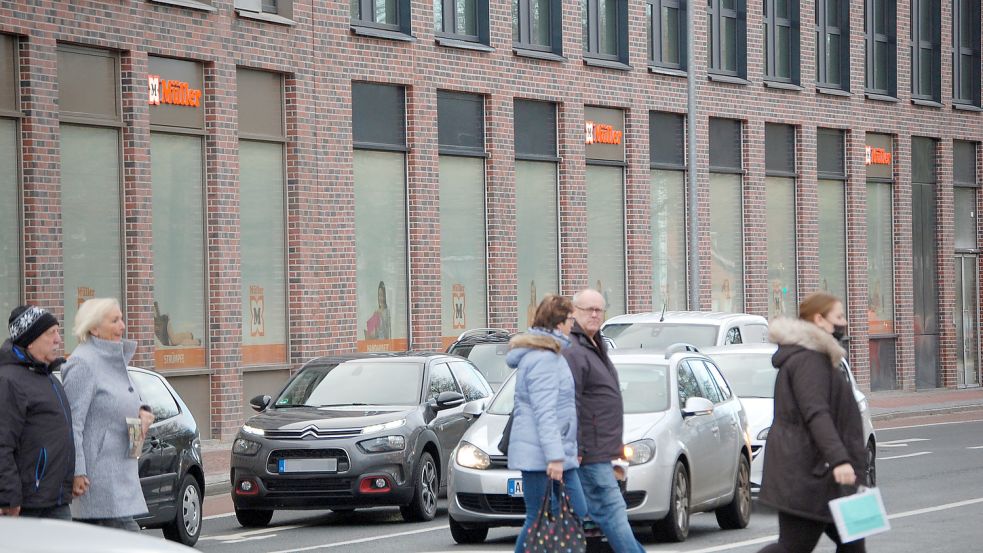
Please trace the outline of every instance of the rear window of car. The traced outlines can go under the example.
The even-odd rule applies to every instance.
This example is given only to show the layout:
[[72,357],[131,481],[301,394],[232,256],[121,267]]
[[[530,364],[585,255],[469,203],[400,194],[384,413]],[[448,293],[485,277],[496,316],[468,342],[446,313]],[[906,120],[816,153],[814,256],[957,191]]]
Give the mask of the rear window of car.
[[618,349],[665,349],[676,343],[685,343],[700,347],[707,347],[716,345],[718,326],[714,325],[702,325],[653,322],[655,323],[619,323],[607,325],[601,331],[616,343]]
[[771,363],[771,354],[722,354],[712,356],[713,361],[723,374],[734,393],[740,397],[753,398],[773,398],[777,371]]
[[488,383],[497,389],[508,377],[512,371],[505,361],[509,348],[509,342],[498,342],[496,343],[480,343],[456,347],[450,353],[465,357],[474,364]]
[[424,364],[416,362],[383,362],[354,360],[335,365],[311,365],[304,368],[288,385],[275,402],[275,407],[299,406],[388,405],[418,405],[420,400]]

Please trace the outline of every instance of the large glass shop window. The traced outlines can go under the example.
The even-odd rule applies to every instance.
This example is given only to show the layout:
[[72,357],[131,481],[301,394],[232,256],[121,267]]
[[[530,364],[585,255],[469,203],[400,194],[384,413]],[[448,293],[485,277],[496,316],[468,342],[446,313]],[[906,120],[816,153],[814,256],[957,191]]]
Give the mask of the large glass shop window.
[[687,305],[686,258],[685,172],[673,170],[652,170],[650,175],[651,183],[651,216],[653,271],[653,309],[660,310],[665,306],[670,310],[685,310]]
[[768,123],[766,127],[766,197],[767,229],[769,318],[780,316],[796,316],[798,303],[797,292],[795,179],[795,130],[794,126]]
[[894,334],[893,218],[892,187],[893,163],[892,136],[869,134],[866,138],[867,196],[868,319],[870,335]]
[[64,265],[65,351],[70,353],[78,344],[71,330],[78,307],[86,300],[95,297],[112,297],[122,302],[120,198],[119,151],[119,133],[117,129],[61,124],[60,131],[62,203],[64,242]]
[[819,206],[818,214],[819,242],[819,265],[820,289],[825,291],[847,302],[847,277],[846,206],[845,183],[846,179],[845,162],[845,134],[843,130],[819,128],[817,132],[817,154],[818,182],[817,191]]
[[516,161],[516,236],[519,312],[519,326],[530,327],[537,307],[544,295],[559,292],[558,266],[557,207],[557,164],[548,162]]
[[203,209],[202,139],[197,136],[152,132],[151,136],[153,233],[153,251],[155,284],[153,310],[157,350],[155,355],[158,368],[205,367],[205,270],[206,266]]
[[623,169],[619,167],[597,166],[588,165],[586,174],[588,223],[587,227],[588,247],[588,285],[598,290],[604,296],[607,307],[605,316],[609,317],[625,313],[625,265]]
[[242,292],[244,315],[242,321],[242,358],[245,365],[284,363],[287,357],[286,285],[285,276],[284,181],[283,144],[246,140],[239,140],[240,175],[240,239]]
[[19,207],[17,159],[17,126],[14,120],[0,118],[0,313],[9,314],[14,307],[21,304],[20,293],[21,272],[20,251]]
[[744,308],[743,278],[744,274],[743,254],[742,153],[742,122],[737,120],[710,118],[710,229],[711,251],[711,310],[726,312],[742,312]]

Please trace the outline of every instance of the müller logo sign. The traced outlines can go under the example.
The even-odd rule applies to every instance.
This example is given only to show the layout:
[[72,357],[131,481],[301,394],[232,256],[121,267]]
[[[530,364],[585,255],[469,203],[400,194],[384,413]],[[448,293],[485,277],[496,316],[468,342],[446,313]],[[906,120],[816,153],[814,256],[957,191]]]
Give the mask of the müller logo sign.
[[623,131],[615,130],[612,125],[597,123],[590,121],[585,121],[585,144],[589,145],[594,144],[605,144],[618,145],[622,144]]
[[202,93],[201,89],[191,89],[189,83],[181,81],[161,79],[159,75],[148,75],[149,105],[155,105],[168,104],[182,106],[199,107]]
[[865,146],[865,154],[866,152],[865,161],[866,165],[890,165],[892,161],[892,154],[888,152],[884,149],[870,146]]

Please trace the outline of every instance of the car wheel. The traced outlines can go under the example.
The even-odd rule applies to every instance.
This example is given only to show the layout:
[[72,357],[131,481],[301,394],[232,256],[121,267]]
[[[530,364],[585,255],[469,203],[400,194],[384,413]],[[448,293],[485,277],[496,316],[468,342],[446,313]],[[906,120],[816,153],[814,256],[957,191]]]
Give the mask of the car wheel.
[[264,527],[268,525],[272,518],[273,514],[272,510],[241,509],[236,506],[235,513],[237,521],[244,527]]
[[436,508],[439,479],[435,462],[429,453],[424,452],[417,463],[414,480],[414,492],[413,497],[408,505],[399,507],[402,517],[409,522],[420,522],[433,520],[436,514]]
[[164,536],[169,540],[178,542],[188,546],[195,545],[200,535],[202,527],[202,497],[201,490],[197,481],[191,474],[186,474],[183,479],[177,496],[178,500],[177,512],[174,520],[162,527]]
[[866,449],[867,462],[866,473],[866,482],[868,487],[872,487],[876,486],[876,445],[872,437],[868,442]]
[[488,527],[479,526],[469,527],[464,526],[451,517],[449,517],[449,525],[452,536],[456,543],[461,544],[476,544],[484,542],[489,531]]
[[720,508],[715,511],[717,522],[722,529],[742,529],[748,525],[751,514],[750,469],[747,459],[741,454],[736,477],[734,495],[732,502]]
[[689,486],[688,475],[685,467],[681,461],[677,461],[673,474],[670,494],[669,511],[664,519],[655,523],[652,528],[657,539],[661,541],[682,542],[687,538],[689,527]]

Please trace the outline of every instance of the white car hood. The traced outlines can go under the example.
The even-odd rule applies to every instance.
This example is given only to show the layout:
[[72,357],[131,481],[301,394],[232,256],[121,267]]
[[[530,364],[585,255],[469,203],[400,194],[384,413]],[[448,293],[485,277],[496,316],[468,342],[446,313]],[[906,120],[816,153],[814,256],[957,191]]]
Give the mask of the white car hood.
[[666,418],[666,411],[661,412],[630,414],[625,414],[624,419],[623,440],[625,444],[644,438],[650,433],[648,432]]
[[771,426],[774,414],[774,400],[771,398],[742,398],[740,400],[744,408],[748,421],[749,430],[752,440],[757,440],[757,436],[760,431]]

